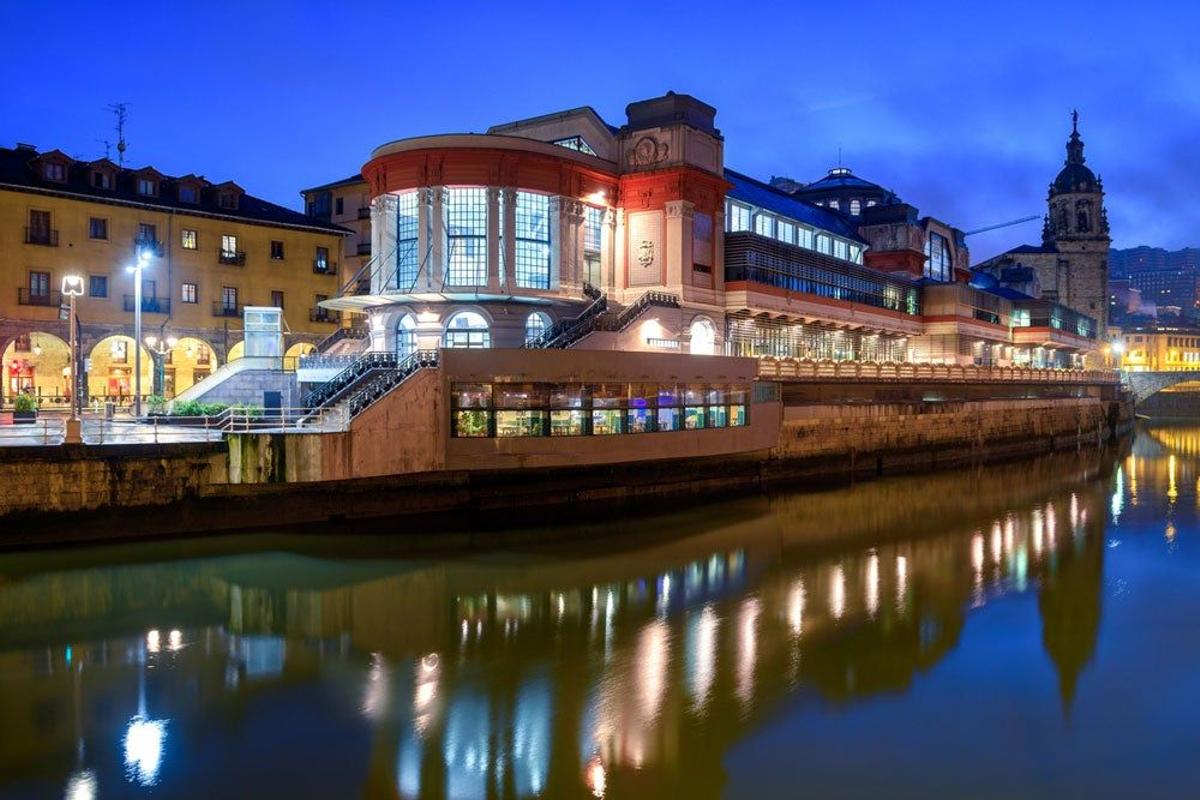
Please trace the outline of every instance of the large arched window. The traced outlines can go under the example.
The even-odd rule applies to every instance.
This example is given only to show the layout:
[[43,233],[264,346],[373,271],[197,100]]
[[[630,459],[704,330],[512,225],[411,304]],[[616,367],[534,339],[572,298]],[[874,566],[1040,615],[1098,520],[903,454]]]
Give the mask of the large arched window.
[[412,314],[405,314],[398,323],[396,333],[396,348],[398,358],[402,360],[415,352],[417,348],[416,321]]
[[711,355],[715,354],[716,334],[715,327],[711,321],[703,317],[698,317],[692,322],[689,330],[690,334],[690,353],[697,355]]
[[528,315],[525,326],[525,341],[527,344],[544,334],[549,328],[551,324],[549,316],[545,312],[535,311]]
[[491,344],[490,333],[488,322],[481,314],[471,311],[462,311],[452,316],[447,323],[443,339],[443,346],[447,348],[472,349],[490,348]]

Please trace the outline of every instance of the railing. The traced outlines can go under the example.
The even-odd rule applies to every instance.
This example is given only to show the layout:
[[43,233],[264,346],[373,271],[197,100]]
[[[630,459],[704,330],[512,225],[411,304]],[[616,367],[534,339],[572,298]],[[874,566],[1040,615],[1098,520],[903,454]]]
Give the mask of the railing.
[[357,255],[362,256],[371,255],[372,246],[370,242],[359,242],[357,245]]
[[325,337],[317,346],[317,351],[322,353],[328,350],[334,344],[343,339],[349,338],[354,339],[365,339],[369,334],[368,329],[360,316],[350,327],[342,327]]
[[63,444],[65,436],[65,416],[40,416],[32,422],[19,424],[0,425],[0,447],[25,446],[42,446]]
[[310,309],[310,314],[309,316],[310,322],[315,322],[332,323],[337,322],[337,312],[332,312],[323,308],[318,307]]
[[389,369],[396,366],[397,358],[395,353],[377,351],[360,354],[344,369],[331,379],[306,394],[302,401],[304,408],[313,409],[328,405],[340,399],[367,372],[377,369]]
[[245,306],[241,304],[228,304],[222,301],[214,301],[212,309],[213,316],[218,317],[229,317],[234,318],[241,317]]
[[361,220],[370,219],[371,211],[370,207],[359,207],[357,214],[357,219]]
[[[171,303],[169,298],[151,297],[143,297],[141,300],[142,311],[148,313],[157,313],[166,314],[170,313],[170,307]],[[131,312],[135,310],[136,306],[136,299],[134,295],[123,295],[123,303],[124,311]]]
[[523,347],[527,349],[557,349],[564,348],[577,341],[593,329],[588,325],[607,310],[607,299],[603,292],[590,284],[584,283],[583,294],[593,301],[575,318],[558,321],[540,335],[526,342]]
[[759,378],[797,381],[812,380],[906,382],[910,381],[973,382],[1061,383],[1091,384],[1120,382],[1116,371],[1097,370],[914,363],[906,362],[864,362],[762,357],[759,361],[758,372]]
[[62,295],[60,291],[56,290],[51,290],[44,293],[39,292],[35,293],[31,290],[27,288],[18,288],[18,304],[28,306],[51,306],[56,307],[62,305]]
[[598,330],[615,331],[622,331],[631,324],[647,309],[651,307],[680,308],[680,302],[678,297],[671,294],[655,291],[646,291],[636,301],[623,309],[619,314],[601,320],[598,325]]
[[299,369],[328,369],[332,368],[345,369],[358,358],[360,354],[339,354],[335,355],[319,352],[299,356],[298,365]]
[[337,264],[332,262],[317,260],[313,260],[313,270],[314,274],[337,275]]
[[393,369],[388,370],[373,378],[350,396],[346,406],[347,411],[346,416],[347,422],[378,400],[414,373],[422,369],[438,367],[439,361],[439,350],[421,350],[413,353],[403,360]]
[[47,246],[58,246],[58,229],[34,228],[26,227],[24,230],[25,236],[23,241],[27,244]]
[[223,250],[218,252],[218,260],[220,264],[240,266],[245,266],[246,254],[244,251],[225,251]]

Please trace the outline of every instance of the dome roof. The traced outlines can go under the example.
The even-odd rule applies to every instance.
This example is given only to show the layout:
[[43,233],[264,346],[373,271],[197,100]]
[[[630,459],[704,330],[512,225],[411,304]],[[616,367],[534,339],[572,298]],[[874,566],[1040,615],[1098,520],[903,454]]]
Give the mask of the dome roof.
[[1055,179],[1051,187],[1051,194],[1096,192],[1100,190],[1100,182],[1091,169],[1085,166],[1084,144],[1078,133],[1078,112],[1072,112],[1073,129],[1066,145],[1067,155],[1065,165]]

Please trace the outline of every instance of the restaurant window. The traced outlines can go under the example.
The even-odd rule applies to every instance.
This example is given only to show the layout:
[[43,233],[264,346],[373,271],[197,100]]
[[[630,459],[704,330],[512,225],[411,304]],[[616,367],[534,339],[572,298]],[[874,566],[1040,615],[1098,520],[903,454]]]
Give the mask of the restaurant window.
[[683,387],[684,419],[684,428],[688,430],[706,428],[705,397],[705,387],[701,384],[688,384]]
[[579,384],[554,384],[549,388],[550,430],[551,436],[578,436],[585,434],[585,413],[583,409],[583,386]]
[[601,384],[593,387],[591,392],[592,406],[592,435],[610,435],[622,433],[627,395],[627,384]]
[[455,383],[452,388],[452,436],[463,438],[486,437],[491,435],[489,420],[492,388],[490,384],[466,383]]
[[546,403],[542,396],[543,390],[540,384],[510,383],[494,385],[495,427],[496,438],[535,437],[544,435],[545,422],[547,413],[545,409]]

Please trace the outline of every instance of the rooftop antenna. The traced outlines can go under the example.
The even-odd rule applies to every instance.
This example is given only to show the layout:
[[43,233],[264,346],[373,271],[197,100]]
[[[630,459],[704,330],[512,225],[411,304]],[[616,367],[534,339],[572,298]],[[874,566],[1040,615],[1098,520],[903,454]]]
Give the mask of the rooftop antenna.
[[116,129],[118,137],[117,145],[118,157],[118,163],[122,168],[124,164],[124,155],[127,148],[127,144],[124,137],[124,128],[127,117],[127,107],[128,103],[122,102],[109,105],[110,110],[116,115],[117,121]]
[[842,166],[842,147],[839,143],[838,150],[838,154],[837,165],[840,169]]
[[111,141],[106,139],[102,140],[96,140],[103,144],[105,148],[105,159],[111,160],[111,149],[112,145]]

